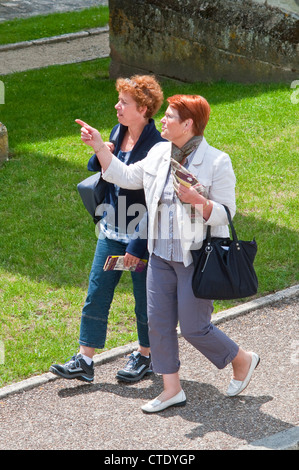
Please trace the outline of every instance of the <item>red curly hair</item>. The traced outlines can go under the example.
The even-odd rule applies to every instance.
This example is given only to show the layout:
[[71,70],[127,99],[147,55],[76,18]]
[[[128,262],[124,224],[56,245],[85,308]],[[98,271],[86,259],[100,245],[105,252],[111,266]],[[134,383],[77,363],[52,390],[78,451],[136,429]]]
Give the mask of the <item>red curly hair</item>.
[[136,102],[138,107],[147,106],[145,117],[152,118],[159,110],[163,102],[164,97],[163,92],[160,85],[154,76],[146,75],[135,75],[130,78],[118,78],[116,82],[116,89],[120,94],[120,92],[129,93]]

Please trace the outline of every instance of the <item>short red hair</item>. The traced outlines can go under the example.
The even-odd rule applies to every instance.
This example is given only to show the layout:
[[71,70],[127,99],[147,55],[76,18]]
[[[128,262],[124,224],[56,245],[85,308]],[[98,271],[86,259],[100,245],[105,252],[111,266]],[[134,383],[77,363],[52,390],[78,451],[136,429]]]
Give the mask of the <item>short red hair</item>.
[[204,131],[209,119],[210,113],[210,106],[206,99],[199,95],[185,95],[180,94],[167,98],[167,102],[168,102],[170,106],[177,110],[181,121],[184,121],[191,118],[193,121],[193,129],[194,135],[203,135]]

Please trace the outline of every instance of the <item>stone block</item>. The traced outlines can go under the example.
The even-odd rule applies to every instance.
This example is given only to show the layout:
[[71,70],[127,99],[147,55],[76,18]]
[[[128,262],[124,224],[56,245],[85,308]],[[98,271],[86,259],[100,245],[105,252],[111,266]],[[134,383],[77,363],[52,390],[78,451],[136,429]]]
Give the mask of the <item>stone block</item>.
[[289,82],[299,78],[298,50],[299,16],[293,13],[288,13],[278,8],[248,0],[155,0],[109,0],[110,20],[111,78],[134,73],[150,73],[189,82],[222,80],[242,82]]

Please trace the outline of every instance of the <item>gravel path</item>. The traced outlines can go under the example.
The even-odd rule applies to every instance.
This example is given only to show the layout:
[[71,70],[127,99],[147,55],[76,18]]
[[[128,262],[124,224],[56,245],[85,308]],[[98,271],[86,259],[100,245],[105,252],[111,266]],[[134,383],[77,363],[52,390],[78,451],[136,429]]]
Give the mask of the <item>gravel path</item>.
[[239,397],[229,398],[225,395],[231,372],[231,367],[219,371],[180,337],[181,365],[181,381],[187,397],[187,405],[182,408],[173,408],[154,415],[143,414],[140,408],[142,404],[159,394],[162,387],[161,375],[152,375],[134,385],[119,384],[115,378],[115,372],[126,362],[123,357],[96,367],[95,382],[91,384],[58,379],[31,390],[9,396],[0,400],[1,431],[0,436],[0,449],[27,449],[38,450],[53,449],[144,450],[185,451],[208,450],[228,450],[242,448],[259,440],[256,447],[261,448],[269,436],[277,435],[281,443],[283,435],[296,431],[294,426],[298,425],[298,339],[294,335],[298,321],[298,299],[291,299],[246,314],[222,323],[219,327],[246,348],[259,352],[261,361],[248,388]]
[[[10,45],[0,46],[0,75],[4,75],[17,72],[45,67],[53,65],[60,65],[86,61],[109,56],[110,51],[109,44],[109,29],[106,27],[65,35],[61,37],[47,38],[42,40],[30,41]],[[22,0],[12,0],[0,2],[0,22],[15,18],[24,18],[40,14],[47,14],[75,10],[101,5],[108,5],[108,0],[64,0],[28,0],[25,2]]]
[[19,43],[13,46],[0,46],[0,75],[2,75],[55,65],[60,65],[86,61],[109,56],[110,51],[109,44],[109,32],[107,27],[74,34],[66,35],[62,38],[57,37],[46,40],[38,40],[25,43]]

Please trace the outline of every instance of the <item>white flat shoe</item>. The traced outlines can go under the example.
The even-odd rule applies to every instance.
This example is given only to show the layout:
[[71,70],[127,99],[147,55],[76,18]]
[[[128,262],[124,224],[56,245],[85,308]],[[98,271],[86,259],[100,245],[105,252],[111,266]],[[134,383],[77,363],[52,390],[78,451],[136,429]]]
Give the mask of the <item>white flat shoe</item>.
[[178,394],[168,400],[161,402],[160,400],[156,399],[153,400],[142,406],[141,409],[146,413],[153,413],[161,411],[169,407],[174,406],[184,406],[186,403],[186,398],[185,394],[183,390],[181,390]]
[[227,393],[228,396],[235,396],[242,392],[248,385],[249,383],[254,370],[258,365],[260,361],[260,360],[259,356],[255,353],[253,351],[252,356],[252,361],[247,375],[244,381],[240,381],[233,379],[231,381],[228,388]]

